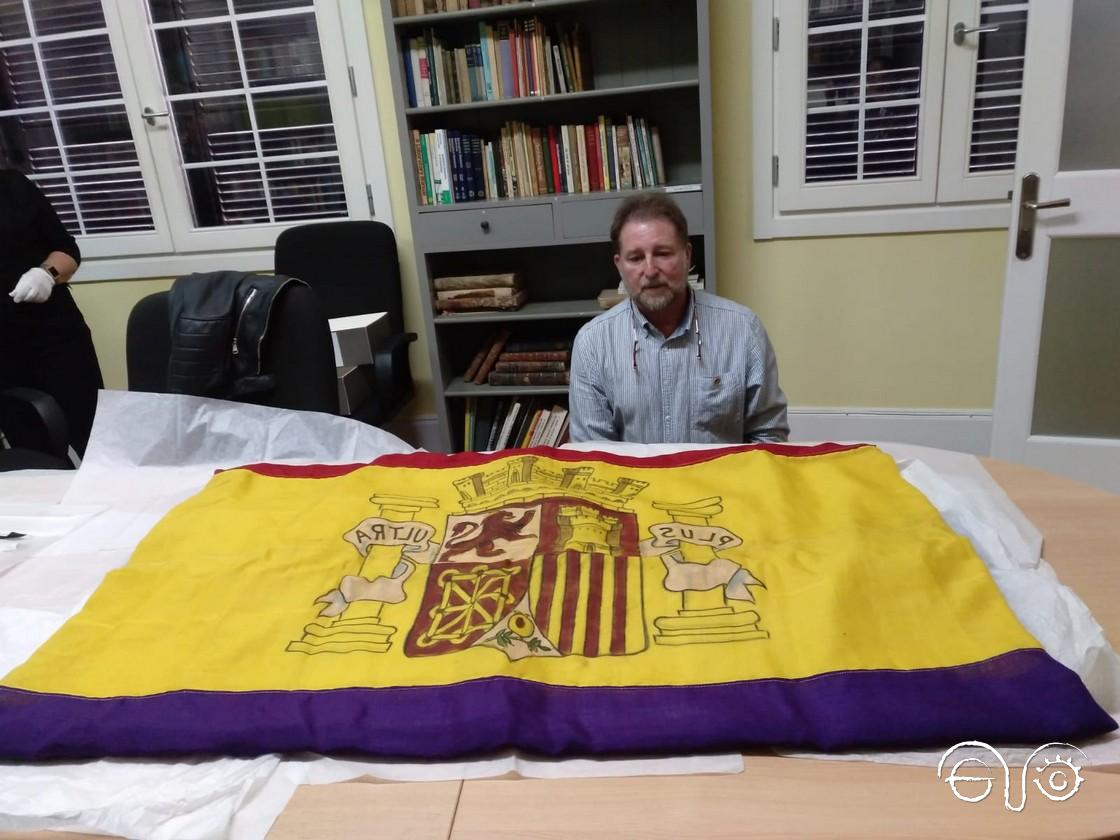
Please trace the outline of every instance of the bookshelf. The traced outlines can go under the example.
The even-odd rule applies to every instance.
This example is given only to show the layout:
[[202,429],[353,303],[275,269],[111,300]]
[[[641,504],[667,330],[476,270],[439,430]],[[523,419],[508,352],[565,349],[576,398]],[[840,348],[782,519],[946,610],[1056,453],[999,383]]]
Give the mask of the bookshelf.
[[[601,312],[595,296],[618,283],[609,240],[609,224],[618,205],[640,185],[671,192],[688,218],[694,263],[708,290],[716,290],[715,261],[708,0],[540,0],[450,11],[437,9],[469,5],[467,0],[426,0],[428,14],[413,14],[416,0],[381,0],[397,122],[422,300],[433,298],[433,279],[443,276],[518,272],[523,278],[529,301],[517,311],[437,313],[431,304],[424,308],[424,331],[428,342],[441,442],[447,451],[462,450],[466,408],[490,400],[538,397],[565,403],[566,385],[479,386],[462,378],[472,358],[497,328],[510,327],[516,339],[570,340],[581,325]],[[436,174],[435,139],[462,137],[455,181],[463,190],[442,204],[426,182]],[[518,151],[503,156],[503,131],[520,125],[522,149],[534,142],[545,167],[532,172],[532,150],[519,171],[514,164]],[[512,97],[500,50],[522,47],[519,95]],[[564,161],[563,148],[578,159],[580,134],[565,134],[564,126],[587,126],[586,171]],[[420,74],[419,55],[429,59],[435,76],[437,48],[443,61],[436,86]],[[626,180],[622,159],[649,165]],[[626,154],[623,139],[637,137],[641,126],[641,150]],[[659,172],[654,163],[654,128],[663,161]],[[593,161],[595,126],[599,125],[598,168]],[[475,179],[468,199],[468,169]],[[547,34],[556,50],[543,46]],[[497,34],[511,33],[508,45]],[[558,152],[549,169],[549,151]],[[539,32],[536,43],[525,31]]]

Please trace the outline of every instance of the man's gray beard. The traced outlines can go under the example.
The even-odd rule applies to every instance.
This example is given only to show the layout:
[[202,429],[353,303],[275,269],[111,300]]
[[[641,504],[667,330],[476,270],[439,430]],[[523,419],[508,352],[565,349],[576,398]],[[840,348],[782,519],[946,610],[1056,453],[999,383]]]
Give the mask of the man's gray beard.
[[670,307],[677,298],[670,286],[663,286],[654,290],[646,289],[641,290],[632,296],[641,309],[651,312],[660,312]]

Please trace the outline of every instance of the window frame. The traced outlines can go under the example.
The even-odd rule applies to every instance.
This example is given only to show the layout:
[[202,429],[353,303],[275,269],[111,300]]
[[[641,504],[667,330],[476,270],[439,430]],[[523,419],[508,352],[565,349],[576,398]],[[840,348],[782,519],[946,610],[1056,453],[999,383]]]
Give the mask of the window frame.
[[[775,82],[793,53],[805,59],[804,28],[796,29],[796,20],[804,20],[805,0],[753,0],[751,18],[753,158],[753,231],[755,239],[1006,228],[1011,220],[1010,201],[1003,198],[974,201],[919,201],[904,192],[878,206],[782,209],[782,182],[799,181],[797,157],[792,163],[781,152],[784,137],[781,110]],[[923,153],[932,156],[933,166],[925,187],[935,195],[945,168],[944,148],[949,141],[945,138],[944,103],[952,100],[972,102],[971,92],[945,88],[941,72],[937,72],[939,111],[925,114],[929,130],[922,137],[932,137]],[[941,25],[935,27],[942,41],[927,37],[923,49],[948,76],[944,43],[948,42],[949,7],[945,3]],[[959,135],[962,161],[967,154],[969,137],[966,131]],[[801,15],[786,13],[786,5],[797,1]],[[838,185],[853,189],[882,187],[886,185]],[[788,113],[796,109],[785,107],[785,132],[790,130]],[[798,103],[804,103],[804,90],[796,92]],[[798,119],[802,127],[797,135],[803,137],[804,115]],[[804,80],[805,70],[801,66],[797,78]],[[796,155],[803,155],[803,141]],[[976,0],[960,0],[977,6]],[[966,74],[970,85],[973,73]],[[779,50],[773,48],[777,37]],[[1002,176],[1010,181],[1011,173]]]
[[[146,105],[160,112],[165,102],[154,43],[144,11],[137,15],[136,0],[101,0],[128,116],[157,229],[154,234],[110,234],[76,237],[84,259],[73,282],[179,276],[191,272],[224,269],[250,271],[272,270],[275,239],[286,228],[314,222],[310,220],[195,229],[185,177],[168,117],[157,118],[155,126],[148,126],[141,114]],[[392,227],[392,213],[365,21],[361,5],[343,0],[307,0],[313,4],[327,79],[326,87],[334,124],[349,215],[323,221],[376,219]]]

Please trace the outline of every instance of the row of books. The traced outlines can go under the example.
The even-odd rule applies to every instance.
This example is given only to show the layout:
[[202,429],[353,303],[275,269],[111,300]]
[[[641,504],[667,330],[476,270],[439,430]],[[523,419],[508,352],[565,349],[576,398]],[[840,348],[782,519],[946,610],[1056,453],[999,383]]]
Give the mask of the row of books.
[[515,273],[442,277],[433,279],[435,294],[434,306],[437,312],[448,313],[486,311],[493,310],[508,311],[520,309],[527,299],[527,292],[524,288],[520,275]]
[[569,27],[549,26],[537,16],[493,23],[479,22],[479,41],[449,47],[429,28],[420,36],[406,38],[403,49],[405,84],[409,107],[424,107],[584,91],[592,88],[588,46],[577,21]]
[[411,131],[415,172],[421,206],[496,199],[532,197],[549,194],[571,194],[623,189],[641,189],[667,184],[659,129],[644,118],[629,115],[618,121],[600,115],[594,123],[536,127],[515,120],[502,125],[498,139],[490,140],[473,133],[441,128],[431,132]]
[[567,441],[569,420],[567,407],[557,404],[549,405],[549,399],[531,397],[507,399],[467,398],[464,415],[464,451],[492,451],[510,448],[522,448],[538,446],[557,446]]
[[480,346],[464,374],[464,380],[476,384],[505,385],[568,385],[571,340],[511,340],[512,330],[505,326],[487,338]]
[[500,6],[514,5],[527,0],[392,0],[392,12],[395,17],[424,15]]

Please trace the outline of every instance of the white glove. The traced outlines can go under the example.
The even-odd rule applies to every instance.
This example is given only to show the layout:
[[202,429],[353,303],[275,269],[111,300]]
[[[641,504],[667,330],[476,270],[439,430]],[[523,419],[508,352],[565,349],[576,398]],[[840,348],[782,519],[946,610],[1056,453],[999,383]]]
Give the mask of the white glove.
[[40,267],[35,267],[30,269],[21,276],[15,287],[9,294],[15,303],[42,303],[48,300],[55,285],[54,278],[44,269]]

